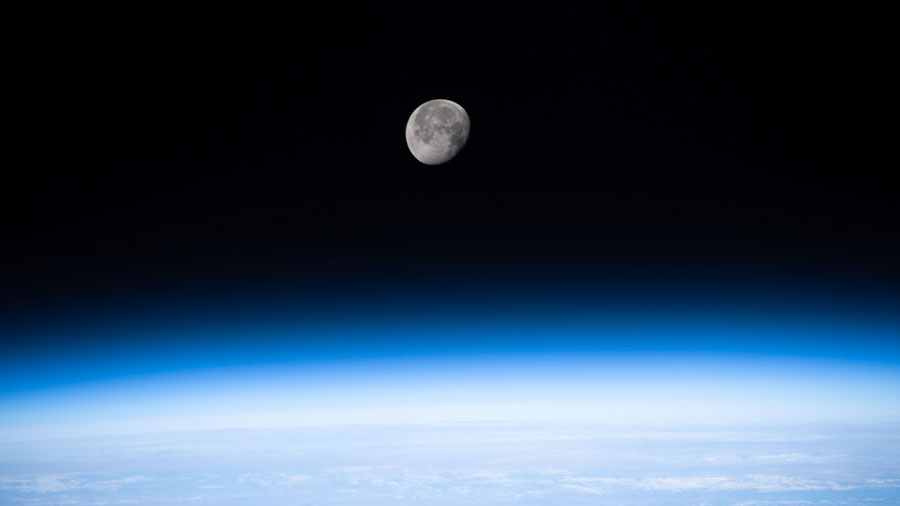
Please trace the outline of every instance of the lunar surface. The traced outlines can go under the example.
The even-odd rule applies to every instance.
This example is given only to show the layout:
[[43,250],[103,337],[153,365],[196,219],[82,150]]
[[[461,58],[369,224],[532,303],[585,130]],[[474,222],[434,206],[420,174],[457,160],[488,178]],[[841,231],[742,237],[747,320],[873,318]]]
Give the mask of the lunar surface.
[[414,110],[408,121],[406,129],[406,138],[408,147],[415,158],[422,163],[429,165],[437,165],[447,162],[456,156],[466,143],[470,129],[470,122],[467,112],[458,104],[452,101],[443,99],[436,99],[424,103]]

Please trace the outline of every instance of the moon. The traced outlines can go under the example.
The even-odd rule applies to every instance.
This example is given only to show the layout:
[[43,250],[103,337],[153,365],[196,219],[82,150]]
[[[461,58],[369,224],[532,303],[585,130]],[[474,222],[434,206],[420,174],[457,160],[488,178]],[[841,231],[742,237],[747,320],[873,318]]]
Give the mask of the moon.
[[470,130],[470,121],[467,112],[458,104],[452,101],[444,99],[435,99],[422,104],[414,110],[408,120],[406,128],[406,139],[408,147],[413,156],[420,162],[427,165],[437,165],[445,163],[453,159],[466,144]]

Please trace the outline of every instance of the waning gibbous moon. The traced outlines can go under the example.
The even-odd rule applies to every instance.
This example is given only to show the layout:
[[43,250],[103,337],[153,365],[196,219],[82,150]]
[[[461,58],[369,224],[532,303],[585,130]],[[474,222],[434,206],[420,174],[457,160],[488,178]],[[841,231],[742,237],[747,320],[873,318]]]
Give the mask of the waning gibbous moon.
[[419,162],[429,165],[437,165],[447,162],[456,156],[466,143],[470,129],[470,121],[467,112],[458,104],[452,101],[443,99],[435,99],[424,103],[415,109],[409,118],[406,128],[406,139],[410,152]]

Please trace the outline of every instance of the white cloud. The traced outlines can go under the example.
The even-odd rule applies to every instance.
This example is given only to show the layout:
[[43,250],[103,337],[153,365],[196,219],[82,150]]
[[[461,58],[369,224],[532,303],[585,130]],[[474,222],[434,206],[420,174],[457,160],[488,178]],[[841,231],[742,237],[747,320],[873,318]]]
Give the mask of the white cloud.
[[564,484],[560,486],[565,489],[573,490],[584,493],[595,495],[602,495],[607,493],[607,491],[596,488],[583,485],[571,484]]
[[119,489],[123,485],[127,485],[149,481],[148,477],[142,476],[131,476],[119,479],[102,480],[83,482],[82,488],[98,491],[114,491]]
[[289,474],[285,473],[267,474],[253,473],[239,476],[237,481],[241,483],[248,483],[270,487],[292,487],[305,484],[313,481],[313,477],[305,474]]
[[[816,503],[805,500],[788,500],[766,501],[752,500],[738,503],[733,503],[732,506],[798,506],[811,505]],[[830,504],[830,501],[826,502]]]
[[614,485],[622,483],[624,481],[630,482],[635,480],[629,480],[617,478],[599,477],[567,477],[562,480],[570,483],[593,484],[597,484],[597,483],[609,485]]
[[483,471],[485,470],[471,473],[465,473],[463,477],[485,483],[503,486],[511,486],[524,484],[528,482],[527,480],[513,477],[509,473],[501,471]]
[[19,492],[28,492],[41,494],[79,490],[104,491],[117,491],[121,486],[148,481],[148,477],[140,476],[131,476],[119,479],[85,479],[67,475],[42,475],[44,476],[9,478],[0,478],[0,490],[11,490]]
[[864,484],[871,486],[881,488],[900,488],[900,479],[867,479]]
[[702,461],[712,464],[728,465],[762,463],[781,463],[785,464],[798,463],[813,463],[820,464],[838,461],[847,457],[840,455],[814,455],[803,453],[781,453],[779,454],[745,455],[719,454],[709,455],[702,457]]
[[695,491],[740,491],[775,492],[800,491],[840,491],[861,488],[857,485],[848,485],[835,482],[783,476],[761,475],[747,475],[739,478],[719,476],[657,477],[640,479],[600,477],[567,477],[562,482],[585,486],[589,484],[599,484],[630,489],[672,492]]
[[[708,475],[699,470],[682,474],[640,473],[636,471],[630,476],[594,476],[537,463],[523,467],[502,459],[501,463],[486,461],[474,470],[456,462],[449,466],[434,465],[322,467],[310,469],[288,469],[216,476],[207,474],[172,476],[51,474],[32,476],[0,476],[0,503],[18,493],[33,506],[125,504],[134,494],[106,494],[110,491],[157,493],[160,487],[147,487],[145,483],[177,480],[181,502],[190,503],[212,498],[199,495],[216,488],[217,497],[227,497],[234,493],[258,497],[262,505],[267,494],[275,496],[332,497],[336,493],[361,499],[387,498],[397,495],[416,500],[452,496],[481,504],[523,502],[558,503],[560,495],[582,494],[581,500],[590,500],[594,496],[604,496],[604,500],[614,500],[621,496],[657,497],[661,494],[679,495],[678,503],[700,497],[713,497],[717,493],[734,501],[750,498],[755,500],[735,503],[731,506],[799,506],[837,503],[780,500],[781,493],[801,492],[788,496],[799,500],[819,496],[847,498],[847,494],[827,495],[821,493],[852,491],[859,497],[887,494],[900,487],[900,479],[881,474],[868,479],[855,477],[835,478],[805,474],[727,474],[718,470]],[[775,460],[803,458],[807,454],[786,452],[761,455]],[[156,504],[173,502],[176,498],[170,497],[152,502]],[[866,502],[858,498],[849,500],[855,504]],[[754,458],[745,453],[743,459]]]

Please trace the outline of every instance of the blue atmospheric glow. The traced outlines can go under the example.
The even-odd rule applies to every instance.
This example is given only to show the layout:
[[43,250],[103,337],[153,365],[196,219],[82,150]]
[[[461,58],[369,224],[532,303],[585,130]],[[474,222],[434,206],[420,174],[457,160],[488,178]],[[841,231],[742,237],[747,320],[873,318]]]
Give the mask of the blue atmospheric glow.
[[[888,422],[900,419],[900,404],[895,403],[900,386],[900,371],[880,365],[791,358],[751,357],[717,354],[636,355],[620,354],[495,356],[355,361],[216,369],[153,375],[83,384],[7,398],[0,420],[8,436],[24,431],[36,435],[38,426],[49,424],[56,430],[91,432],[90,423],[122,423],[136,431],[154,430],[154,422],[168,429],[194,429],[240,427],[287,427],[292,425],[358,423],[376,419],[383,423],[403,423],[417,407],[431,411],[422,421],[520,421],[538,419],[559,419],[574,422],[599,421],[652,423],[655,419],[683,423],[737,423],[742,421],[797,423],[820,422]],[[215,414],[213,422],[196,418]]]
[[[191,347],[169,348],[170,360],[140,353],[150,342],[172,342],[143,336],[135,343],[94,357],[74,356],[67,367],[44,366],[25,372],[5,387],[0,422],[4,426],[31,426],[63,420],[70,424],[102,420],[140,420],[150,430],[153,418],[167,418],[166,428],[205,428],[204,422],[174,420],[180,416],[217,413],[216,427],[255,413],[283,413],[308,410],[343,409],[329,415],[320,413],[321,423],[339,423],[341,415],[360,421],[374,413],[360,408],[369,404],[386,405],[377,418],[401,423],[405,411],[428,400],[438,405],[471,404],[472,413],[457,413],[452,419],[488,417],[524,419],[547,409],[578,422],[596,414],[591,406],[608,410],[610,419],[644,421],[656,418],[689,421],[778,420],[790,422],[900,420],[897,398],[899,369],[890,347],[875,360],[865,352],[838,357],[835,350],[890,342],[892,328],[886,323],[866,327],[784,320],[769,321],[658,317],[629,318],[525,318],[509,321],[471,320],[428,326],[419,321],[386,322],[292,326],[287,324],[251,329],[238,325],[199,337],[190,327],[180,330]],[[517,403],[536,406],[534,412],[485,408]]]
[[135,375],[223,367],[300,362],[305,363],[378,358],[565,353],[714,353],[845,360],[900,365],[900,320],[894,315],[864,315],[825,311],[792,314],[784,308],[753,310],[688,311],[679,306],[643,308],[600,305],[566,311],[431,312],[411,313],[396,310],[373,314],[349,309],[338,315],[330,314],[319,318],[301,312],[266,315],[271,318],[236,315],[171,322],[163,320],[125,322],[102,326],[103,319],[86,324],[57,327],[42,334],[18,336],[22,342],[34,343],[30,349],[12,350],[2,362],[0,397],[18,392]]
[[[266,316],[97,325],[57,326],[54,335],[32,335],[34,344],[5,357],[0,395],[0,502],[39,504],[143,503],[260,504],[594,504],[598,500],[619,504],[769,504],[892,501],[900,500],[900,355],[897,320],[836,313],[811,314],[784,310],[699,312],[670,309],[607,309],[533,312],[404,312]],[[40,352],[40,345],[68,342],[64,350]]]

